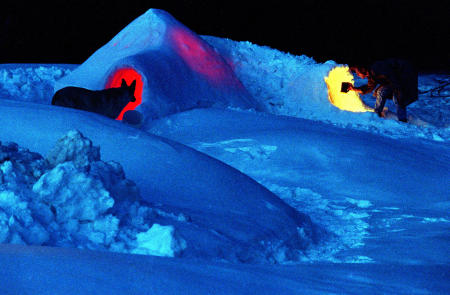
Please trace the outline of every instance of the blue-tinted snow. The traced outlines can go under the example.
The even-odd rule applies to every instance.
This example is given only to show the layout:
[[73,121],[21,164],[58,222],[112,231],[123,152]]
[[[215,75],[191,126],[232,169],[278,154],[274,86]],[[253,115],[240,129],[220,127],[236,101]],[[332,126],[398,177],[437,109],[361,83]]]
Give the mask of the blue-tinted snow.
[[[424,94],[407,110],[427,124],[407,125],[368,114],[355,114],[338,110],[328,103],[323,77],[335,63],[318,64],[308,57],[294,56],[246,42],[203,37],[224,55],[253,97],[268,108],[267,114],[229,109],[196,109],[145,123],[139,130],[94,114],[48,106],[55,81],[71,72],[75,66],[57,65],[1,65],[0,70],[0,95],[3,100],[0,109],[0,138],[5,156],[1,164],[0,237],[4,242],[100,249],[104,252],[69,249],[4,245],[0,247],[0,290],[5,293],[30,294],[36,291],[72,294],[87,293],[154,293],[278,294],[369,293],[420,294],[449,293],[449,208],[449,101]],[[428,74],[419,76],[419,89],[427,91],[448,75]],[[111,253],[104,250],[178,257],[173,259]],[[63,191],[73,184],[95,194],[85,199],[76,189]],[[80,130],[86,138],[71,141],[70,130]],[[71,157],[66,156],[78,146],[84,151]],[[234,261],[254,261],[261,265],[240,264]],[[111,199],[122,207],[114,213]],[[273,266],[273,262],[294,264],[289,266]],[[100,146],[101,159],[96,153],[95,146]],[[58,211],[64,214],[57,223]]]
[[[436,225],[437,232],[431,237],[427,237],[429,228],[424,227],[419,216],[429,215],[445,218],[448,214],[450,168],[449,145],[422,139],[395,139],[348,128],[343,129],[317,122],[272,115],[225,110],[204,109],[185,112],[156,121],[146,128],[150,131],[188,145],[223,161],[250,176],[270,189],[291,205],[308,214],[316,222],[340,238],[320,249],[322,257],[335,261],[362,262],[377,262],[384,261],[433,263],[450,262],[444,253],[450,248],[442,239],[450,224],[445,222]],[[402,240],[395,255],[378,243],[388,237],[392,241],[398,238]],[[393,237],[380,232],[373,233],[371,225],[381,226],[383,231],[402,230]],[[408,226],[403,225],[405,211],[415,215]],[[356,251],[346,251],[345,258],[335,251],[342,248]],[[402,208],[396,212],[384,207]],[[366,245],[370,251],[358,251]],[[417,247],[410,247],[412,242]]]
[[[119,293],[125,288],[132,290],[148,290],[148,285],[156,287],[160,278],[177,270],[189,271],[188,282],[183,277],[175,276],[165,286],[171,290],[186,288],[203,292],[199,284],[208,275],[206,290],[214,290],[219,294],[231,290],[245,294],[256,288],[271,293],[288,294],[310,290],[310,294],[345,290],[356,294],[360,288],[373,293],[382,290],[389,293],[442,293],[448,286],[447,234],[449,229],[448,216],[449,201],[447,195],[435,191],[445,192],[448,175],[448,143],[418,139],[394,139],[347,128],[340,128],[321,122],[231,110],[195,110],[153,122],[145,127],[151,132],[178,140],[220,159],[253,177],[292,206],[308,214],[316,224],[330,233],[321,244],[309,248],[305,255],[298,258],[297,262],[331,261],[339,264],[280,268],[269,266],[256,266],[252,269],[242,265],[212,265],[207,262],[189,261],[173,262],[164,260],[159,263],[149,260],[142,264],[127,256],[102,256],[103,264],[78,268],[80,277],[87,272],[91,277],[100,277],[102,283],[88,279],[80,290],[108,290]],[[33,121],[38,121],[36,112],[48,113],[45,106],[4,102],[2,141],[16,139],[26,147],[47,155],[64,133],[48,136],[47,132],[34,131],[45,139],[36,142],[36,134],[26,132]],[[81,258],[82,253],[63,252],[61,260],[54,260],[51,248],[43,252],[37,248],[30,249],[33,259],[22,254],[25,249],[6,248],[3,256],[4,270],[8,275],[4,281],[9,287],[23,279],[14,261],[29,265],[39,261],[45,279],[50,280],[57,290],[77,293],[78,289],[71,289],[64,282],[70,278],[64,277],[60,280],[52,276],[52,268],[57,264],[59,269],[69,261],[78,265],[92,258]],[[82,127],[101,139],[97,126],[119,130],[125,127],[127,135],[123,137],[107,136],[93,145],[100,145],[103,158],[105,150],[111,155],[118,154],[114,145],[124,140],[134,142],[146,137],[139,131],[94,115],[82,114],[79,120]],[[222,246],[224,241],[214,242],[214,231],[209,234],[186,226],[191,217],[173,208],[155,206],[146,210],[161,224],[180,228],[193,241],[200,239],[208,242],[208,248]],[[388,177],[390,169],[404,170],[412,165],[419,170],[412,173],[418,177],[425,170],[436,171],[424,181],[436,179],[439,183],[425,186],[406,180],[400,185]],[[121,275],[131,277],[123,263],[131,263],[143,273],[148,273],[146,263],[157,269],[158,279],[141,280],[141,284],[129,285],[134,281],[113,279]],[[19,293],[52,286],[33,279],[29,289],[20,283],[14,290]],[[409,152],[418,151],[413,157],[396,157],[386,152],[385,146],[393,151],[404,148],[407,144]],[[427,196],[400,194],[393,196],[393,189],[406,191],[408,187],[419,187]],[[159,240],[160,245],[174,243],[173,249],[182,249],[184,240],[173,234],[169,240]],[[69,130],[73,123],[65,122],[72,114],[82,112],[67,110],[57,124]],[[217,252],[203,249],[194,249],[201,258],[217,257]],[[380,163],[367,163],[365,158],[378,155],[383,158]],[[378,176],[368,172],[370,165],[381,165]],[[341,262],[371,263],[368,267],[350,266]],[[37,67],[26,65],[13,70],[30,75],[30,71],[22,70]],[[27,127],[15,118],[28,116],[31,124]],[[370,186],[365,191],[363,183],[354,180],[365,176]],[[377,186],[376,181],[370,184],[371,175],[388,188]],[[143,233],[147,233],[151,224],[141,224]],[[213,277],[200,270],[214,268]],[[346,168],[342,172],[334,170],[331,164]],[[59,115],[54,115],[46,126],[50,126]],[[359,169],[366,169],[368,174],[357,175]],[[115,161],[126,163],[125,154]],[[16,126],[24,126],[25,132],[17,132]],[[15,112],[9,111],[7,106],[14,106]],[[380,145],[385,154],[377,153]],[[62,268],[66,274],[75,271]],[[57,72],[67,67],[56,66]],[[393,261],[401,266],[392,268]],[[10,149],[20,149],[11,143]],[[417,159],[424,165],[414,164]],[[42,70],[53,67],[43,65]],[[30,158],[41,159],[37,154]],[[352,187],[362,187],[359,192]],[[445,266],[429,266],[437,263]],[[273,281],[268,286],[264,281]],[[398,162],[390,166],[389,161]],[[20,177],[31,177],[24,173]],[[227,244],[229,249],[236,245]],[[324,279],[317,281],[319,275]],[[164,145],[157,150],[164,150]]]
[[262,109],[259,104],[236,77],[235,73],[225,60],[214,48],[168,13],[157,9],[150,9],[127,26],[106,44],[93,53],[88,59],[71,73],[58,80],[55,85],[55,90],[68,86],[75,86],[98,90],[105,88],[116,70],[126,68],[132,68],[141,75],[144,82],[142,93],[142,103],[135,109],[141,112],[144,118],[156,118],[177,112],[194,108],[212,106],[232,106],[247,109]]
[[[311,58],[306,56],[297,56],[275,50],[271,48],[258,46],[249,42],[237,42],[227,39],[208,36],[203,36],[206,40],[218,49],[220,53],[224,55],[234,69],[238,77],[249,91],[270,113],[326,122],[341,127],[368,131],[372,133],[377,133],[396,138],[403,137],[423,137],[435,140],[448,140],[450,136],[448,121],[450,105],[448,86],[442,93],[448,97],[441,98],[431,97],[425,94],[418,102],[408,106],[409,120],[413,123],[406,126],[391,120],[380,120],[371,113],[351,113],[340,110],[328,103],[328,96],[326,86],[323,79],[333,67],[337,66],[335,62],[317,63]],[[438,80],[448,81],[448,75],[436,75],[424,74],[419,77],[419,90],[423,92],[439,85]],[[362,97],[366,104],[373,107],[376,99],[370,94]],[[390,110],[395,110],[395,106],[389,100],[387,104]],[[428,128],[419,128],[427,125]]]
[[[175,256],[183,247],[177,247],[179,240],[172,226],[162,227],[158,224],[158,211],[139,200],[139,193],[135,184],[125,178],[121,165],[115,162],[104,162],[100,160],[99,149],[80,133],[71,131],[57,143],[46,158],[12,144],[0,145],[0,222],[1,226],[0,243],[57,246],[126,252],[145,253],[150,250],[160,256]],[[140,236],[151,230],[159,240],[150,244],[151,239],[144,239],[142,244]]]
[[3,245],[0,249],[0,260],[2,264],[0,271],[0,292],[6,294],[115,294],[119,295],[126,294],[225,294],[272,295],[315,294],[446,294],[448,290],[449,273],[446,265],[363,264],[307,264],[291,266],[267,265],[237,264],[184,259],[162,258],[153,256],[131,255],[64,248],[55,248],[14,245]]
[[[51,152],[54,144],[71,130],[79,130],[88,138],[101,147],[102,158],[119,162],[123,167],[126,176],[136,183],[143,201],[150,202],[173,214],[185,214],[191,222],[178,222],[179,230],[185,231],[184,238],[192,246],[186,248],[186,256],[199,256],[244,261],[275,261],[295,258],[311,243],[316,240],[315,228],[311,223],[309,217],[293,209],[268,190],[244,174],[214,159],[180,144],[130,127],[122,123],[89,113],[76,110],[61,108],[56,113],[53,106],[45,105],[35,105],[31,109],[24,102],[4,101],[0,111],[1,137],[28,147],[45,155]],[[68,177],[72,174],[74,163],[70,161],[62,167],[56,165],[55,177],[50,177],[49,182],[61,173],[67,173]],[[19,129],[12,133],[9,131],[19,124],[11,118],[21,117]],[[67,149],[70,154],[80,146],[87,146],[78,143]],[[99,173],[96,178],[108,177],[111,172]],[[36,184],[47,179],[45,174]],[[100,186],[97,190],[105,195]],[[74,194],[78,193],[74,184]],[[65,153],[63,148],[56,149]],[[60,140],[65,143],[71,140]],[[75,182],[80,178],[75,176]]]

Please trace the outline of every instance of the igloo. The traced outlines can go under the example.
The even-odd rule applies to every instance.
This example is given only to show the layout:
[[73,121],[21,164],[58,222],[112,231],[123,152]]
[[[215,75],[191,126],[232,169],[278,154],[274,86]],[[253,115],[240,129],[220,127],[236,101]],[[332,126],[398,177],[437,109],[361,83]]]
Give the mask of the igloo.
[[236,76],[228,63],[212,46],[165,11],[157,9],[150,9],[127,26],[110,41],[98,50],[70,74],[57,81],[55,85],[55,91],[67,86],[75,86],[94,90],[98,90],[115,87],[119,87],[123,78],[129,84],[136,79],[136,102],[130,103],[124,108],[117,119],[122,120],[124,112],[131,110],[139,111],[146,118],[154,119],[170,114],[195,108],[208,107],[233,107],[237,108],[261,110],[262,106],[251,96]]

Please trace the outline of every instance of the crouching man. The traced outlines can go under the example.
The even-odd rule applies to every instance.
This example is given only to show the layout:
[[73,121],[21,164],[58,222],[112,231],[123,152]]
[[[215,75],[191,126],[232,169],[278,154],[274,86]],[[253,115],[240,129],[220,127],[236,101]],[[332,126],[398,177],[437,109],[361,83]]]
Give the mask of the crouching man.
[[376,101],[374,110],[381,118],[383,115],[383,109],[387,99],[392,99],[397,109],[397,116],[399,121],[407,122],[407,114],[406,107],[418,99],[418,73],[412,64],[404,60],[396,59],[388,59],[386,60],[378,61],[369,67],[362,65],[356,65],[350,66],[351,73],[356,73],[360,78],[367,79],[368,83],[360,87],[350,86],[349,90],[353,90],[363,95],[374,91],[373,95],[376,97]]

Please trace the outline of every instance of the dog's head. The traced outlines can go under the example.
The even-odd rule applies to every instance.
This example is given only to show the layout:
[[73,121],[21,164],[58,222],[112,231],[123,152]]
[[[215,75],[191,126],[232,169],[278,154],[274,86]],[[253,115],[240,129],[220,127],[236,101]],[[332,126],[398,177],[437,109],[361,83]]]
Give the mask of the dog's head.
[[136,100],[136,98],[134,94],[135,92],[136,84],[136,80],[135,80],[128,86],[125,80],[126,79],[122,79],[121,86],[122,89],[126,89],[125,93],[127,93],[127,97],[130,102],[135,102]]

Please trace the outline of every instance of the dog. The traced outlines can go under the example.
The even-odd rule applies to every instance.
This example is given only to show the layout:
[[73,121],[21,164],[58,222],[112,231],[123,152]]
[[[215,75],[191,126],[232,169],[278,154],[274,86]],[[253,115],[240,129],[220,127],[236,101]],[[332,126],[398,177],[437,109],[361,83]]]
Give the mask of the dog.
[[113,88],[97,91],[76,87],[66,87],[59,90],[53,96],[51,104],[53,105],[66,107],[93,112],[106,116],[113,119],[117,118],[125,106],[130,102],[135,102],[136,100],[134,94],[136,86],[136,79],[128,86],[125,80],[122,78],[121,86],[117,88]]

